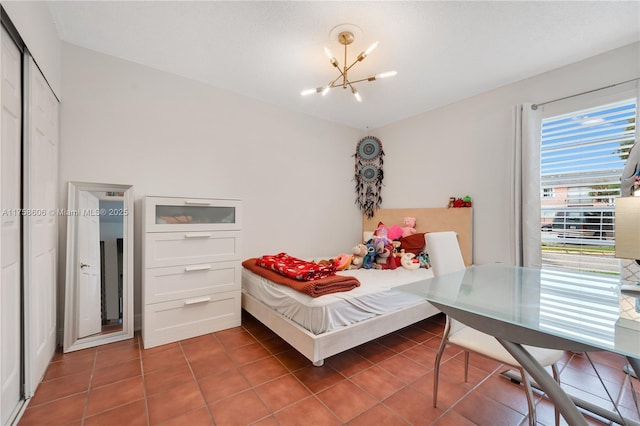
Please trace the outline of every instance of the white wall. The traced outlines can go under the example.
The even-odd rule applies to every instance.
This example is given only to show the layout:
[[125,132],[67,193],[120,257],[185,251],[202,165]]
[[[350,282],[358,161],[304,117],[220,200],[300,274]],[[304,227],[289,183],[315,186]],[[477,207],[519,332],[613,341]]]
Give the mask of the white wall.
[[[251,257],[283,250],[300,257],[322,254],[330,255],[350,251],[360,236],[361,215],[355,204],[352,154],[361,135],[359,131],[274,107],[189,80],[85,49],[63,43],[63,101],[61,107],[60,193],[62,206],[67,204],[67,181],[78,181],[131,184],[136,195],[135,214],[135,312],[140,313],[141,199],[143,195],[236,198],[243,200],[243,257]],[[62,220],[60,236],[63,244],[66,238],[66,224]]]
[[18,31],[38,66],[57,97],[61,99],[61,43],[52,17],[45,1],[12,1],[2,0],[0,2]]
[[385,194],[383,207],[444,207],[449,197],[470,195],[474,203],[474,263],[501,262],[511,263],[508,238],[511,153],[513,126],[512,116],[514,105],[525,102],[540,103],[639,77],[640,73],[640,42],[568,66],[455,103],[379,129],[374,132],[385,144]]

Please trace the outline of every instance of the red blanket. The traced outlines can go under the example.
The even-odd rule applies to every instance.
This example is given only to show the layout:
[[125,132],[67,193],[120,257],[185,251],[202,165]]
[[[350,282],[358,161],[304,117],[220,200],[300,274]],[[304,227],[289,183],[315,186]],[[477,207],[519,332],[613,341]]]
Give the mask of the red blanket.
[[335,266],[331,265],[323,265],[316,263],[293,257],[283,252],[275,255],[264,255],[257,259],[257,264],[262,267],[275,271],[289,278],[302,281],[308,281],[327,277],[335,274],[336,270]]
[[250,271],[267,279],[275,283],[288,286],[298,291],[306,294],[312,297],[317,297],[332,293],[348,291],[360,286],[360,282],[355,277],[351,276],[334,275],[324,278],[308,281],[301,281],[289,278],[275,271],[259,266],[256,258],[251,258],[243,261],[242,266]]

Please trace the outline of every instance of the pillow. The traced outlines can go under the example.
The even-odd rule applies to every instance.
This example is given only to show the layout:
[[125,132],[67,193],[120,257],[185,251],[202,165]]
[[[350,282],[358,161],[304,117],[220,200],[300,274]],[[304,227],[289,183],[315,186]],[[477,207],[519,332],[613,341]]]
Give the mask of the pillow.
[[417,256],[420,252],[424,251],[426,243],[425,242],[425,233],[417,233],[406,237],[402,237],[397,240],[400,241],[400,249],[404,249],[406,253],[412,253]]

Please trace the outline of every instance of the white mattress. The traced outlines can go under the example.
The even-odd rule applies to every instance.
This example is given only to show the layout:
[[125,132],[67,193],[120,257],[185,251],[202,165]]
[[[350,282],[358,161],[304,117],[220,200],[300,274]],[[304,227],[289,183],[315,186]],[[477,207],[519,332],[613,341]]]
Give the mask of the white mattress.
[[274,283],[244,268],[242,272],[242,290],[283,315],[315,334],[319,334],[365,320],[372,317],[420,303],[425,303],[424,298],[418,295],[391,290],[395,287],[433,277],[431,269],[408,270],[403,268],[388,270],[361,269],[338,272],[338,274],[355,276],[362,285],[348,292],[339,292],[314,298],[285,286]]

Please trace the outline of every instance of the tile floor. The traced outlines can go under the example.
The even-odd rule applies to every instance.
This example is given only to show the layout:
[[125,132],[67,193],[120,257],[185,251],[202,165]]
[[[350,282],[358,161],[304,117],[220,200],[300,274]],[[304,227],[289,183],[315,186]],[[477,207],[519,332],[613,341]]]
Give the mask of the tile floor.
[[[448,348],[442,367],[438,408],[432,408],[433,363],[443,327],[443,316],[437,316],[327,359],[323,367],[314,367],[295,350],[251,316],[243,312],[243,326],[146,350],[142,349],[140,337],[125,341],[67,354],[57,353],[22,418],[19,425],[397,425],[526,425],[526,399],[519,386],[499,376],[504,367],[492,361],[472,355],[469,382],[464,383],[461,353]],[[603,406],[610,405],[593,369],[584,355],[568,353],[560,365],[563,386],[585,399]],[[592,353],[591,357],[614,399],[618,399],[623,414],[638,421],[628,380],[624,388],[624,358],[606,353]],[[546,399],[538,397],[538,423],[553,425],[553,407]],[[590,425],[609,424],[595,417],[585,416]],[[633,379],[636,395],[640,387],[640,383]]]

